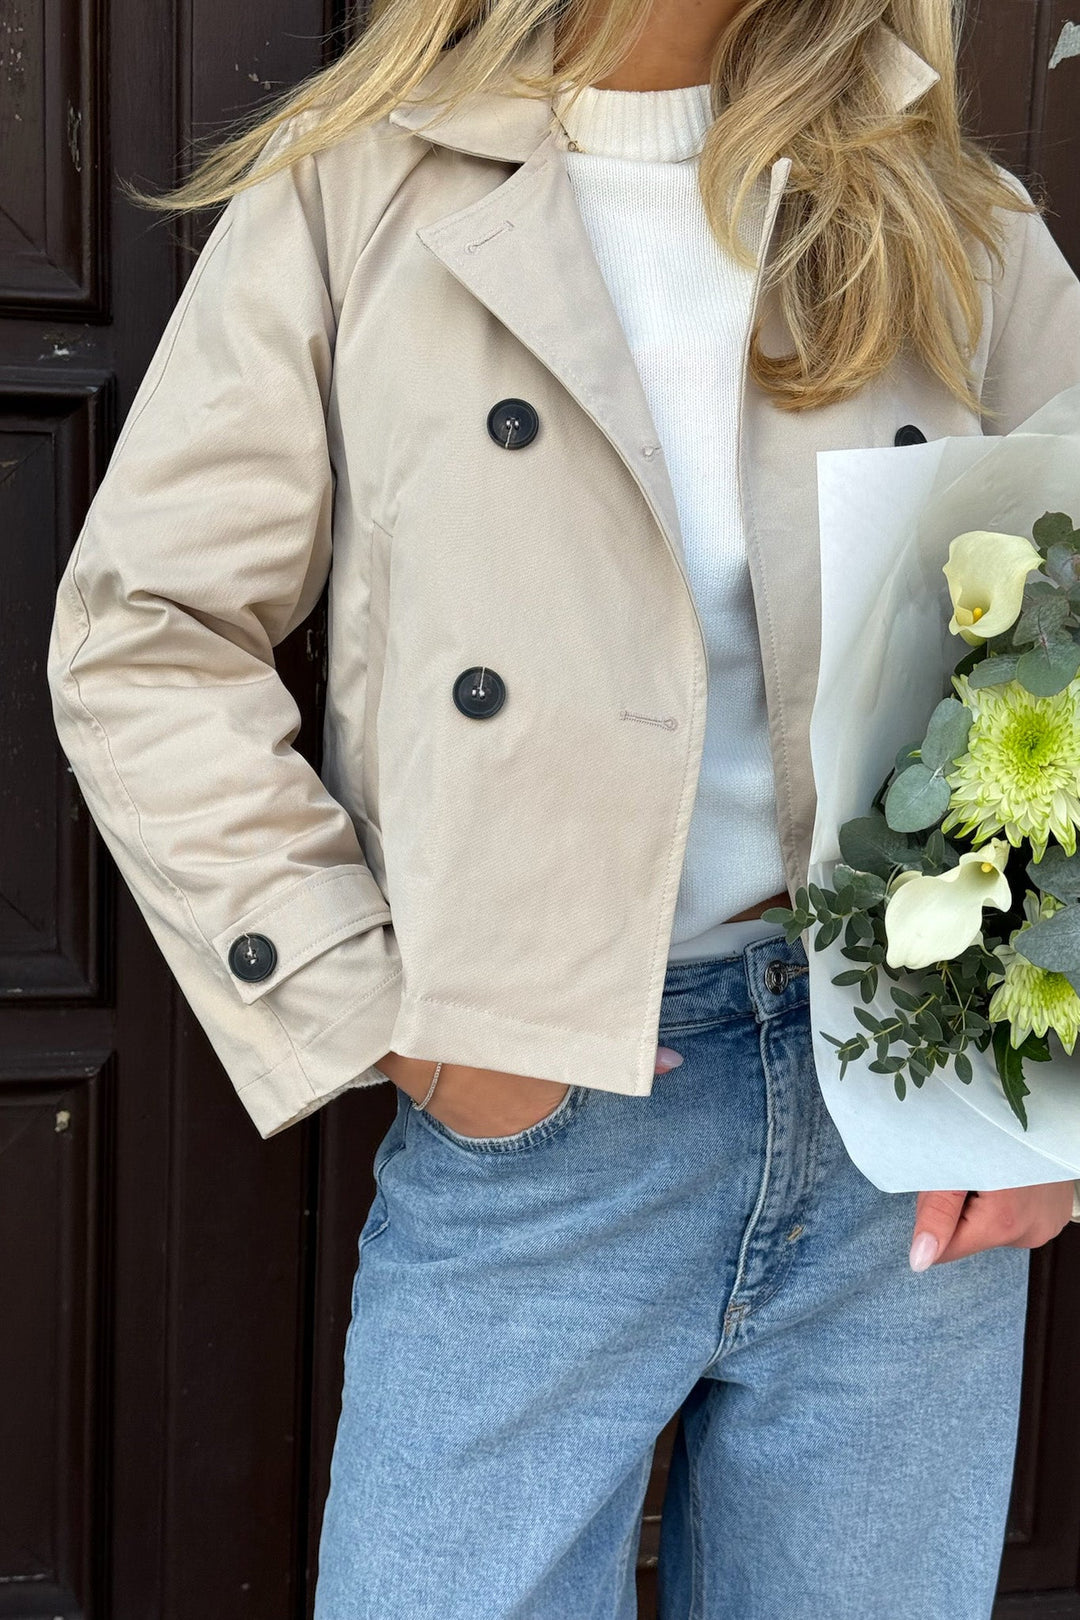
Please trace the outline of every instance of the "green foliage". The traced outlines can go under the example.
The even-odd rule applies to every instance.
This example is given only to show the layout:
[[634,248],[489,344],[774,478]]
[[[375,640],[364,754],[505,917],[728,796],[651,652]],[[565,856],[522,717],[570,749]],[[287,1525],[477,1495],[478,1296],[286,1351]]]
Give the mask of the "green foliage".
[[1050,548],[1059,544],[1074,550],[1080,550],[1080,532],[1075,529],[1071,518],[1066,514],[1058,512],[1047,512],[1034,522],[1032,533],[1033,543],[1046,555]]
[[[915,833],[937,825],[949,809],[950,790],[944,774],[965,751],[972,720],[971,712],[954,698],[946,698],[935,708],[921,744],[898,755],[894,774],[884,799],[884,816],[889,828],[899,833]],[[916,753],[919,759],[911,763],[906,762]]]
[[933,772],[949,767],[966,752],[968,738],[973,718],[971,711],[954,698],[946,698],[939,703],[932,714],[920,751],[922,764]]
[[1070,856],[1058,846],[1050,846],[1040,862],[1031,861],[1026,868],[1027,874],[1034,886],[1041,891],[1063,902],[1080,900],[1080,853]]
[[1027,1129],[1027,1117],[1023,1099],[1030,1092],[1024,1080],[1023,1059],[1019,1048],[1013,1048],[1010,1042],[1010,1032],[1007,1025],[1001,1024],[996,1027],[993,1033],[993,1050],[998,1073],[1008,1102],[1024,1128]]
[[1016,678],[1019,661],[1019,654],[1006,654],[987,657],[979,661],[974,661],[967,676],[970,686],[977,689],[998,684],[1004,684]]
[[1064,907],[1049,918],[1020,931],[1014,941],[1015,950],[1033,964],[1048,971],[1074,975],[1080,974],[1080,904],[1073,904]]
[[1070,634],[1060,630],[1020,657],[1017,664],[1016,679],[1032,694],[1039,697],[1055,696],[1066,688],[1080,671],[1080,647]]
[[[851,820],[839,830],[840,861],[834,869],[831,890],[810,884],[797,892],[794,908],[774,908],[765,917],[783,926],[791,943],[812,930],[814,948],[820,952],[837,943],[847,964],[832,980],[858,994],[852,1012],[858,1030],[844,1038],[823,1034],[836,1051],[842,1078],[851,1063],[866,1059],[869,1071],[889,1078],[899,1099],[947,1065],[961,1082],[970,1085],[974,1073],[970,1053],[992,1051],[1004,1094],[1022,1127],[1027,1130],[1025,1064],[1049,1059],[1048,1039],[1030,1034],[1019,1048],[1011,1046],[1009,1022],[991,1023],[986,1013],[1002,967],[994,946],[1007,942],[1022,918],[1013,914],[986,914],[983,936],[959,957],[916,971],[896,971],[887,964],[886,909],[891,883],[904,870],[937,877],[955,867],[970,841],[945,837],[939,825],[950,806],[949,772],[966,751],[973,714],[951,696],[936,706],[921,741],[901,748],[869,814]],[[1080,534],[1067,514],[1045,512],[1032,527],[1033,539],[1044,561],[1039,574],[1025,586],[1021,612],[1013,629],[966,651],[955,668],[977,689],[1017,680],[1036,696],[1055,696],[1080,674]],[[1034,888],[1062,902],[1062,909],[1013,937],[1014,948],[1035,965],[1065,974],[1080,994],[1080,857],[1052,847],[1038,864],[1016,851]],[[881,1012],[883,982],[888,987],[888,1011]]]
[[1015,679],[1036,697],[1052,697],[1065,689],[1080,672],[1080,535],[1067,514],[1047,512],[1033,524],[1033,539],[1042,554],[1043,565],[1038,577],[1025,586],[1021,613],[1011,631],[976,651],[966,672],[973,686],[979,688]]
[[839,830],[839,842],[841,855],[849,867],[886,878],[890,877],[895,870],[916,863],[915,847],[907,837],[898,834],[889,827],[884,815],[878,810],[868,815],[848,822]]

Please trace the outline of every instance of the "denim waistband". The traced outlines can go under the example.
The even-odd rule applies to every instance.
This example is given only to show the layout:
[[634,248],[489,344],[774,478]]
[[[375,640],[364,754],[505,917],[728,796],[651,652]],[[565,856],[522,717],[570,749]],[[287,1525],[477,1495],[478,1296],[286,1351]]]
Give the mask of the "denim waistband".
[[728,1018],[751,1017],[762,1021],[808,1003],[808,961],[801,942],[789,944],[782,936],[750,943],[737,956],[712,958],[702,961],[672,962],[668,964],[661,1003],[660,1028],[712,1023]]

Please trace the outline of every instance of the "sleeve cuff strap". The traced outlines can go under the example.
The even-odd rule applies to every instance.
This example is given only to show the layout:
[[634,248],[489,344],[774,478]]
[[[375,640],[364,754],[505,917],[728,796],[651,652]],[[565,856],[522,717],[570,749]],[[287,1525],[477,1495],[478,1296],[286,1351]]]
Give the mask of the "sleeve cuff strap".
[[[235,993],[244,1004],[251,1004],[311,960],[347,938],[377,924],[389,922],[392,916],[385,897],[366,865],[349,865],[319,870],[250,911],[211,939]],[[246,935],[255,948],[248,952],[250,978],[236,971],[231,958],[233,948]]]

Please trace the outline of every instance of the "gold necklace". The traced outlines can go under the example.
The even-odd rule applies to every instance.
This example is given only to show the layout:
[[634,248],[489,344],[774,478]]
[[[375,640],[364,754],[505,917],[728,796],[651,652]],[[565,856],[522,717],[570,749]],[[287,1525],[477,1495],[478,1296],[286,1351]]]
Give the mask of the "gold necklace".
[[553,103],[552,111],[555,118],[561,127],[566,137],[568,149],[575,152],[584,152],[584,150],[574,139],[571,135],[565,123],[555,108]]
[[[566,137],[567,149],[571,151],[588,155],[588,150],[582,147],[572,136],[552,101],[552,112],[553,116],[561,127]],[[669,161],[683,163],[688,162],[700,155],[700,148],[683,157]]]

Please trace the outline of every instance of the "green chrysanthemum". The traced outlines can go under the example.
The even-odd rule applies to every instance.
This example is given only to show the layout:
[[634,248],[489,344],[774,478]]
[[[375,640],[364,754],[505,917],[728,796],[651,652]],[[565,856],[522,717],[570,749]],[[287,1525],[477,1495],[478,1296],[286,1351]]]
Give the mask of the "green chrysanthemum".
[[1017,939],[1032,924],[1046,918],[1059,908],[1058,903],[1049,897],[1039,904],[1039,898],[1029,892],[1025,900],[1026,924],[1012,934],[1010,944],[997,946],[995,953],[1002,962],[1002,971],[990,975],[989,984],[998,986],[989,1002],[988,1017],[993,1022],[1008,1022],[1010,1026],[1010,1044],[1016,1049],[1032,1033],[1044,1037],[1051,1029],[1060,1040],[1066,1052],[1071,1055],[1080,1033],[1080,998],[1065,974],[1039,968],[1018,954],[1014,947]]
[[1015,848],[1028,838],[1036,860],[1041,859],[1052,835],[1070,855],[1076,852],[1080,810],[1080,678],[1055,697],[1037,698],[1016,681],[974,690],[963,676],[953,681],[960,699],[974,714],[966,752],[946,778],[953,795],[941,830],[972,837],[976,845],[1000,831]]

